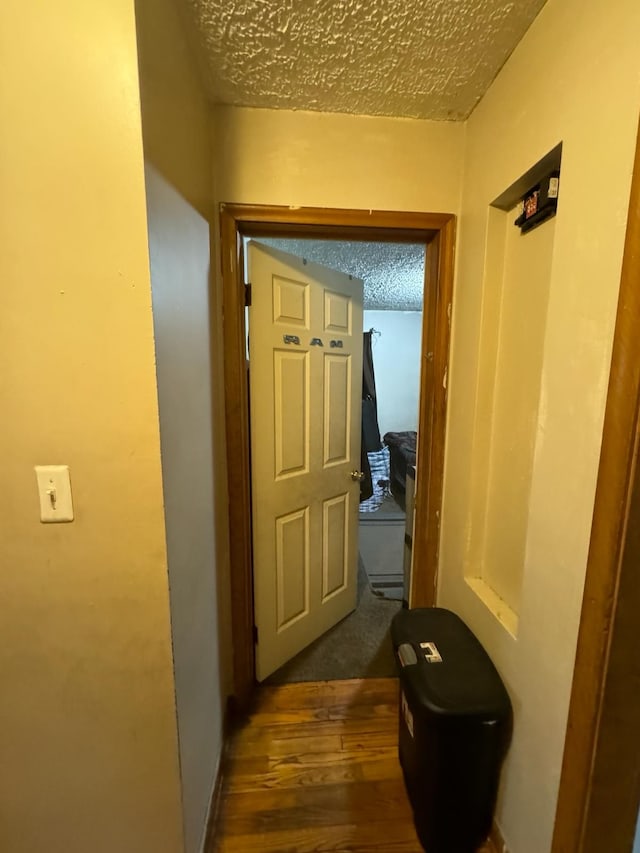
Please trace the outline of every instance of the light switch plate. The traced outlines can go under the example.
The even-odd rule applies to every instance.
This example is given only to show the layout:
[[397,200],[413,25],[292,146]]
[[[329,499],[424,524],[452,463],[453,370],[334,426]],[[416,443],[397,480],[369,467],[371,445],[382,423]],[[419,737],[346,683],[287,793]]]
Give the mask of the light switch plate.
[[40,520],[44,523],[70,522],[74,519],[69,470],[68,465],[49,465],[47,466],[35,466],[40,504]]

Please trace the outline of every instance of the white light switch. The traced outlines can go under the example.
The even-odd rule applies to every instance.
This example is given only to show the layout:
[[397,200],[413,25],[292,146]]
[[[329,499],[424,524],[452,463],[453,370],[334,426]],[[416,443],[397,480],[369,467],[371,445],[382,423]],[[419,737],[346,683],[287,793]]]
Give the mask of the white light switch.
[[46,523],[57,522],[70,522],[74,519],[69,472],[69,467],[65,465],[52,465],[48,466],[35,466],[40,502],[40,515],[41,521]]

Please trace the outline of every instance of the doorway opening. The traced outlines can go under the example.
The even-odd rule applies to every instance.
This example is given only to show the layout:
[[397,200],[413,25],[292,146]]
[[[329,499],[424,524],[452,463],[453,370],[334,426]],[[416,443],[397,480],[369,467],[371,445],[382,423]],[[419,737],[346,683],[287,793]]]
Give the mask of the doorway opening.
[[[411,566],[425,268],[425,244],[299,238],[243,237],[246,285],[251,282],[251,305],[246,311],[249,363],[249,394],[251,415],[254,570],[254,610],[258,636],[256,647],[257,678],[265,684],[395,676],[395,667],[389,634],[391,619],[410,598]],[[330,288],[314,302],[314,275],[333,281],[332,270],[349,277],[344,287],[352,300],[363,289],[362,303],[349,319],[362,367],[348,366],[350,342],[324,333],[331,327],[327,313],[336,295]],[[348,601],[328,616],[321,613],[325,600],[331,606],[342,582],[353,587],[341,591]],[[288,373],[288,389],[269,395],[265,388],[273,381],[274,371]],[[354,413],[340,405],[345,395],[340,378],[349,374]],[[288,470],[269,483],[274,461],[288,455]],[[304,403],[304,366],[311,369],[312,398]],[[335,466],[350,448],[352,461],[336,481]],[[260,422],[267,420],[287,437],[283,451],[282,438]],[[330,475],[329,492],[322,497],[321,476]],[[329,388],[322,390],[327,372],[333,375]],[[310,448],[310,458],[299,455],[304,444]],[[348,482],[356,472],[361,483]],[[320,530],[326,522],[335,529]],[[293,549],[294,559],[283,559]]]
[[240,708],[246,704],[255,683],[253,583],[252,571],[253,563],[251,529],[250,453],[242,237],[306,237],[421,244],[426,247],[425,292],[429,297],[424,304],[420,380],[419,440],[416,459],[415,522],[413,544],[413,579],[409,605],[426,606],[434,603],[437,567],[446,406],[446,386],[453,270],[455,219],[454,215],[235,205],[221,205],[221,250],[223,273],[226,420],[230,502],[232,623],[235,699]]

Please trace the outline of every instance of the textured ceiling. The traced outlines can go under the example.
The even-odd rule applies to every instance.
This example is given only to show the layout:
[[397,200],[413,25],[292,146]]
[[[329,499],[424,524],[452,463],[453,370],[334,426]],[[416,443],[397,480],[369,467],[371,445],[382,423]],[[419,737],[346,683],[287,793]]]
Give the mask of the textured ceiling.
[[268,238],[260,238],[259,242],[324,265],[364,280],[364,309],[422,311],[425,249],[423,244],[417,245],[371,242],[351,242],[327,240]]
[[194,24],[210,96],[217,103],[279,109],[293,109],[462,121],[469,115],[546,0],[332,0],[184,0]]

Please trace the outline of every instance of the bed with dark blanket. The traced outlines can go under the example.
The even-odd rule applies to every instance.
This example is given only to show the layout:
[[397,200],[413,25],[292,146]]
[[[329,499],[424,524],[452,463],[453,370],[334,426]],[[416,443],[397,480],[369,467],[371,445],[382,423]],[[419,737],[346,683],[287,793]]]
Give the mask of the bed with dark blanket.
[[417,435],[416,431],[387,432],[383,438],[384,443],[390,450],[390,486],[393,496],[401,507],[405,509],[405,500],[407,467],[416,465],[416,453]]

